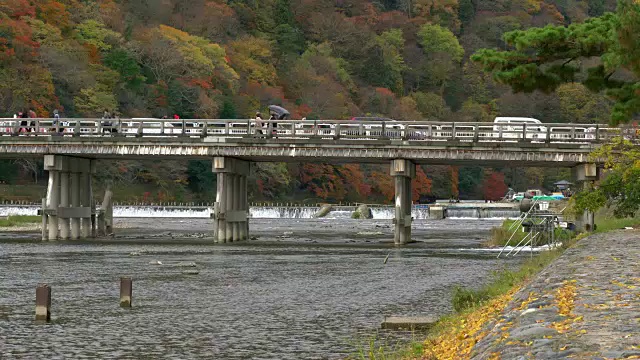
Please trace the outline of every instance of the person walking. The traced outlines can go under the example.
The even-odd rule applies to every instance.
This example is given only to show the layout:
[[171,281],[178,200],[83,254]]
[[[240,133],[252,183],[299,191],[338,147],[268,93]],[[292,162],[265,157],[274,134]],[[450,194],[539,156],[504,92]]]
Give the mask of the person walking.
[[[35,132],[35,128],[36,122],[33,120],[32,119],[29,123],[28,133],[29,132]],[[34,119],[37,118],[37,115],[33,109],[30,109],[28,113],[28,118]]]
[[62,134],[64,132],[64,128],[60,126],[63,125],[60,121],[60,116],[59,111],[58,109],[54,109],[53,114],[53,119],[54,117],[53,123],[52,123],[54,127],[52,130],[54,132],[56,131],[56,127],[58,129],[58,133]]
[[27,132],[28,120],[23,120],[28,118],[27,112],[25,111],[23,112],[19,112],[18,116],[22,119],[20,122],[20,126],[19,133],[26,132]]
[[255,116],[255,124],[256,134],[260,134],[261,135],[265,134],[263,130],[263,121],[261,113],[258,111]]

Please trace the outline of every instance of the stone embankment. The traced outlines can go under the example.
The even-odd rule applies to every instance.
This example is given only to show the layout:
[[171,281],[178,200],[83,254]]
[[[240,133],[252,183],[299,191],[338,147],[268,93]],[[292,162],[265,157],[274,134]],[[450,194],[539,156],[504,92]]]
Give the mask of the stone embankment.
[[480,332],[484,334],[471,350],[470,359],[640,359],[640,232],[636,230],[621,230],[587,237],[581,240],[544,270],[530,283],[518,291],[498,318],[485,324]]

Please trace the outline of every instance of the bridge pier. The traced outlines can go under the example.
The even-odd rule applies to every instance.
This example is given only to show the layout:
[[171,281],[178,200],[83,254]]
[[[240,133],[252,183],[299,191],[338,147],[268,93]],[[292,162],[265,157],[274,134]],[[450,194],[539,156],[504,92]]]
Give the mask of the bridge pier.
[[247,240],[249,231],[248,225],[247,177],[251,168],[249,162],[233,158],[225,157],[215,157],[213,163],[213,172],[217,174],[217,188],[216,201],[213,216],[215,225],[214,238],[216,242],[223,243]]
[[81,236],[87,238],[91,236],[91,219],[93,212],[91,201],[92,192],[90,184],[94,168],[91,160],[66,156],[52,155],[45,155],[44,164],[45,170],[49,172],[49,180],[46,200],[42,212],[47,221],[42,221],[48,228],[43,230],[43,240],[77,240]]
[[[596,165],[592,163],[582,164],[575,166],[572,170],[574,181],[578,190],[586,190],[590,189],[595,181],[599,179],[600,172]],[[576,221],[576,226],[578,231],[585,231],[589,232],[594,230],[595,220],[595,214],[591,211],[586,210],[583,214],[577,216]]]
[[391,163],[390,175],[395,178],[395,214],[394,223],[395,225],[394,240],[395,245],[403,245],[411,242],[411,232],[412,218],[411,214],[412,202],[412,180],[415,176],[415,165],[411,160],[395,159]]

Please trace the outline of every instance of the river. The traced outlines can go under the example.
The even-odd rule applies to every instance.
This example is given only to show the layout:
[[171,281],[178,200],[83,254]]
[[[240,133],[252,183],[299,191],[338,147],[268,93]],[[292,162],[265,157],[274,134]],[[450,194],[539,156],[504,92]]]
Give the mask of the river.
[[[250,232],[257,240],[225,245],[212,245],[204,236],[212,225],[209,219],[116,219],[118,235],[110,241],[47,243],[28,240],[32,237],[1,233],[0,242],[0,355],[9,358],[117,358],[122,359],[165,358],[274,359],[341,359],[372,336],[391,342],[408,340],[412,334],[378,331],[383,316],[402,315],[441,315],[451,311],[451,293],[454,286],[478,286],[488,280],[492,271],[517,265],[520,260],[507,260],[474,251],[499,221],[470,219],[414,222],[414,238],[421,242],[397,249],[389,242],[393,230],[388,220],[314,219],[253,219]],[[52,323],[45,325],[33,322],[35,286],[42,281],[52,286]],[[133,276],[133,308],[119,308],[119,276]],[[180,267],[189,262],[196,263],[196,268]],[[185,270],[198,270],[198,275],[185,274]]]

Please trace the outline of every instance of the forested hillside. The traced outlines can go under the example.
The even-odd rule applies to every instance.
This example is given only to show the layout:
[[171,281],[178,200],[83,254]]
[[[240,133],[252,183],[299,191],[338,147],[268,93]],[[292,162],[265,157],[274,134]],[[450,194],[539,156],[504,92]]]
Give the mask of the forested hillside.
[[[295,117],[343,119],[361,115],[381,115],[401,120],[490,121],[497,115],[532,116],[547,122],[609,122],[613,101],[602,93],[595,93],[579,82],[563,82],[546,93],[514,94],[509,86],[499,84],[469,57],[481,48],[508,49],[501,36],[505,32],[550,24],[566,25],[616,10],[614,0],[238,0],[35,0],[1,0],[0,5],[0,117],[33,108],[40,117],[49,117],[55,108],[67,117],[99,117],[106,108],[124,117],[159,117],[177,114],[184,118],[246,118],[270,104],[281,104]],[[334,200],[390,199],[391,183],[386,167],[351,165],[335,167],[315,164],[261,164],[255,173],[254,197],[266,199],[316,198]],[[415,195],[433,193],[440,197],[458,196],[482,198],[502,196],[508,183],[517,188],[547,185],[568,174],[558,170],[458,168],[428,167],[419,170]],[[202,197],[211,190],[212,179],[207,162],[159,163],[120,162],[111,164],[102,181],[149,184],[165,198],[188,189]],[[0,179],[9,182],[18,180],[20,167],[30,173],[27,165],[5,163]]]

